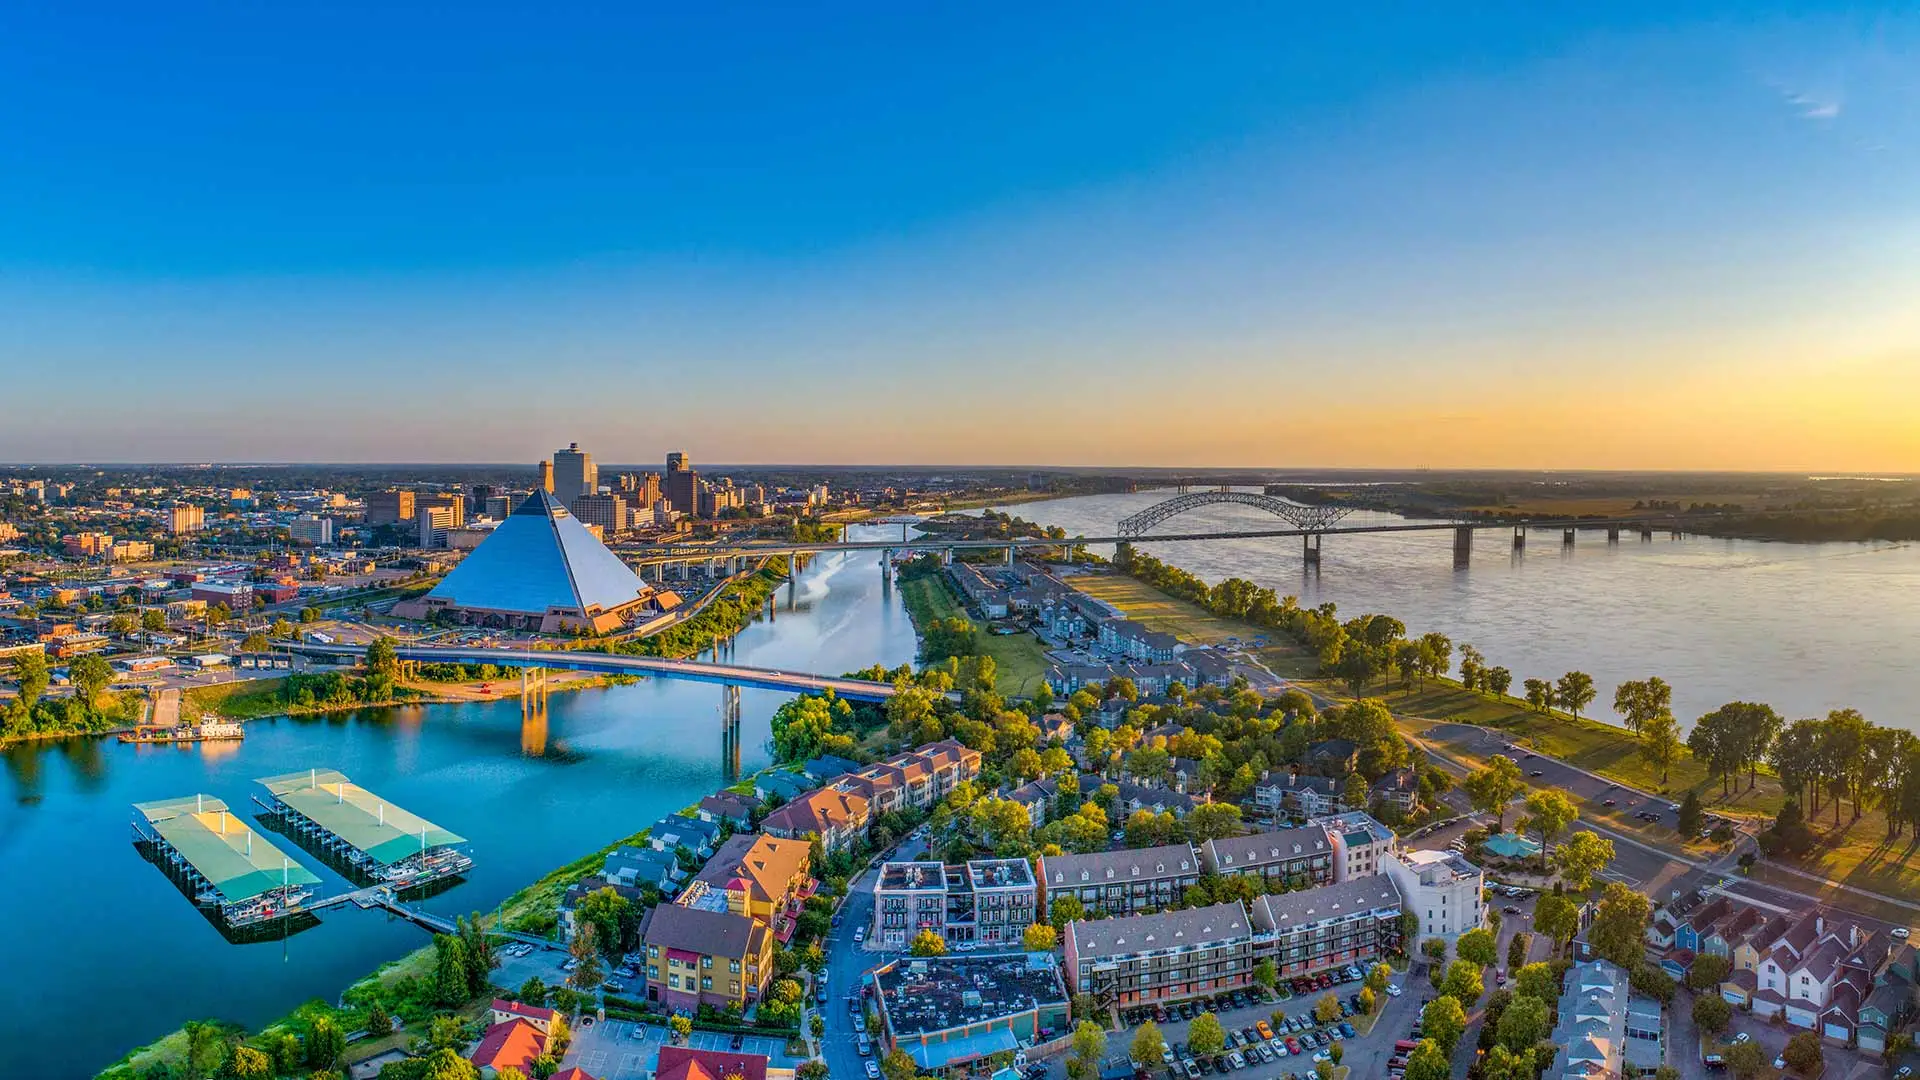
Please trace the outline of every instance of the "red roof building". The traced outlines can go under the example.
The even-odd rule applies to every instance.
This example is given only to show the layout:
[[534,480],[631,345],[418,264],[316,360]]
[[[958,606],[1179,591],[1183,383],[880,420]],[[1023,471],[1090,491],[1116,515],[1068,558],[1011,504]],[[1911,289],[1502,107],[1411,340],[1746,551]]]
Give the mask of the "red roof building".
[[556,1010],[504,999],[495,999],[490,1003],[491,1025],[504,1025],[515,1019],[525,1019],[544,1035],[550,1034],[552,1021],[559,1015]]
[[576,1066],[565,1069],[555,1074],[550,1080],[596,1080],[598,1079]]
[[667,1046],[660,1049],[655,1076],[656,1080],[766,1080],[769,1058],[763,1055],[701,1050],[679,1047]]
[[485,1075],[497,1075],[500,1070],[510,1066],[530,1075],[532,1062],[544,1052],[547,1038],[529,1020],[517,1018],[507,1023],[496,1024],[489,1028],[470,1060]]

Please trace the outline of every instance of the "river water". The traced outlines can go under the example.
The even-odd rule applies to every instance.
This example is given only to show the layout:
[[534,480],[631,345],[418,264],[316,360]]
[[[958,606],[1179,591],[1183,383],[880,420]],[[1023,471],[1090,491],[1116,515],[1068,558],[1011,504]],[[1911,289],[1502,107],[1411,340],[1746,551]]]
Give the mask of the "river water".
[[[1519,681],[1579,669],[1594,676],[1599,693],[1592,711],[1607,719],[1616,684],[1657,674],[1673,684],[1675,712],[1686,722],[1730,700],[1764,700],[1791,718],[1851,705],[1879,724],[1920,729],[1920,666],[1913,657],[1920,636],[1920,545],[1885,543],[1796,544],[1694,537],[1641,541],[1636,533],[1608,546],[1602,533],[1582,532],[1572,548],[1563,548],[1558,531],[1532,533],[1524,553],[1512,550],[1509,529],[1479,530],[1468,567],[1453,568],[1451,531],[1327,536],[1317,573],[1304,566],[1299,538],[1141,543],[1139,548],[1213,583],[1235,575],[1299,598],[1304,607],[1332,601],[1345,616],[1379,612],[1400,618],[1413,634],[1437,630],[1480,649],[1492,664],[1506,665]],[[1170,491],[1065,498],[1000,508],[1012,514],[1082,535],[1113,535],[1118,520],[1172,496]],[[1279,519],[1254,508],[1222,503],[1193,510],[1158,526],[1163,533],[1285,527]],[[1409,519],[1360,511],[1342,524],[1398,524]]]
[[[726,784],[718,686],[654,679],[630,686],[555,694],[544,730],[523,728],[518,702],[374,709],[323,718],[281,719],[250,723],[244,743],[188,748],[133,746],[89,738],[0,751],[0,954],[8,963],[0,988],[0,1044],[9,1048],[0,1076],[82,1077],[192,1018],[221,1017],[255,1028],[313,997],[333,998],[353,980],[425,943],[423,930],[349,905],[283,941],[230,945],[158,869],[140,857],[129,841],[132,803],[204,792],[245,808],[259,777],[314,767],[340,769],[356,782],[468,839],[477,864],[469,879],[422,905],[444,915],[487,909],[553,868],[629,834]],[[750,665],[841,674],[877,663],[893,666],[912,661],[916,639],[896,593],[883,592],[876,555],[825,555],[803,571],[793,610],[784,587],[776,593],[777,618],[748,628],[732,643],[731,660]],[[790,694],[744,689],[740,768],[749,773],[768,764],[769,716]],[[289,842],[273,838],[323,878],[322,896],[348,886]]]

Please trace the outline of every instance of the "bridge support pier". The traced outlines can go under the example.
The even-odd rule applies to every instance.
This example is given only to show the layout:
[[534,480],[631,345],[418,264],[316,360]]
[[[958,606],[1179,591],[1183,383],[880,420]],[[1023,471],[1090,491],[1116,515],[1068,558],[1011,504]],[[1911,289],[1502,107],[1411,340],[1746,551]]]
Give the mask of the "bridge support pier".
[[1306,565],[1318,566],[1321,562],[1321,535],[1317,533],[1307,533],[1302,536],[1303,546],[1303,559]]
[[1454,564],[1456,568],[1465,567],[1470,563],[1474,531],[1472,527],[1463,525],[1455,528],[1453,551]]
[[794,609],[797,599],[797,587],[798,573],[797,566],[790,565],[789,577],[787,582],[788,590],[787,602],[790,612]]
[[883,589],[883,595],[887,595],[891,590],[893,549],[883,549],[881,553],[880,567],[882,571]]
[[1011,544],[1004,550],[1004,564],[1010,566],[1015,562],[1015,549]]
[[523,718],[546,715],[548,696],[547,671],[543,667],[522,667],[520,671],[520,695]]
[[1526,543],[1526,530],[1524,526],[1515,526],[1513,530],[1512,547],[1516,550],[1524,550]]
[[942,566],[951,566],[953,561],[953,549],[950,547],[941,550],[940,561]]
[[1617,545],[1620,541],[1620,528],[1617,526],[1609,526],[1607,529],[1607,541],[1609,545]]
[[730,782],[738,780],[741,770],[741,696],[739,686],[724,683],[721,707],[722,721],[722,743],[723,773],[726,780]]
[[1575,544],[1576,532],[1575,528],[1567,528],[1563,530],[1563,546],[1571,547]]
[[1653,527],[1643,525],[1640,529],[1640,537],[1643,542],[1650,542],[1654,537],[1654,531]]

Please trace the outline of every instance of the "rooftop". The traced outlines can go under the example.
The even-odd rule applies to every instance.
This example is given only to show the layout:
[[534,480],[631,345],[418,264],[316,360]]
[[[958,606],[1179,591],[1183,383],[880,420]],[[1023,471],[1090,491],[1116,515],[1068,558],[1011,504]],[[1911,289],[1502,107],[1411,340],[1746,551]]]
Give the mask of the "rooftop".
[[465,844],[465,838],[431,823],[352,783],[345,775],[334,770],[312,770],[259,779],[273,796],[385,866],[427,849]]
[[1035,884],[1030,864],[1025,859],[979,859],[970,861],[965,865],[975,888],[1031,887]]
[[1067,929],[1068,939],[1080,959],[1164,951],[1251,936],[1250,923],[1245,910],[1238,902],[1206,907],[1111,919],[1071,922]]
[[1183,843],[1141,849],[1042,857],[1042,871],[1047,885],[1066,887],[1097,884],[1112,881],[1162,877],[1197,876],[1199,869],[1197,856],[1189,845]]
[[1402,905],[1400,890],[1386,874],[1369,874],[1336,883],[1288,893],[1262,895],[1254,901],[1254,920],[1265,929],[1283,930],[1386,909],[1397,915]]
[[242,817],[231,813],[223,801],[203,794],[138,804],[134,808],[145,818],[152,830],[173,848],[230,903],[246,900],[284,885],[313,885],[320,879],[263,837],[258,836]]
[[948,1031],[1067,1001],[1067,992],[1051,952],[977,957],[903,958],[876,969],[873,974],[880,991],[887,1028],[896,1038]]
[[1221,873],[1285,863],[1295,859],[1320,855],[1331,855],[1332,847],[1326,830],[1317,824],[1251,835],[1205,841],[1202,852]]
[[938,862],[889,862],[882,865],[876,888],[890,890],[921,890],[940,891],[946,888],[944,865]]

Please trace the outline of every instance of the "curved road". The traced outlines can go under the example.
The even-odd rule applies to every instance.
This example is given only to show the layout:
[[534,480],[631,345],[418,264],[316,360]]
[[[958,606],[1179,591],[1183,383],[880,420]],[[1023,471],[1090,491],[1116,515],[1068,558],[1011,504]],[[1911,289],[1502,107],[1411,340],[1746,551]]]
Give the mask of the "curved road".
[[[732,664],[591,652],[429,646],[396,644],[397,658],[409,661],[459,663],[485,663],[499,666],[559,668],[609,674],[650,676],[805,693],[831,690],[838,696],[854,700],[885,701],[897,692],[891,683],[783,671]],[[311,655],[363,658],[365,646],[281,643],[275,647]]]

